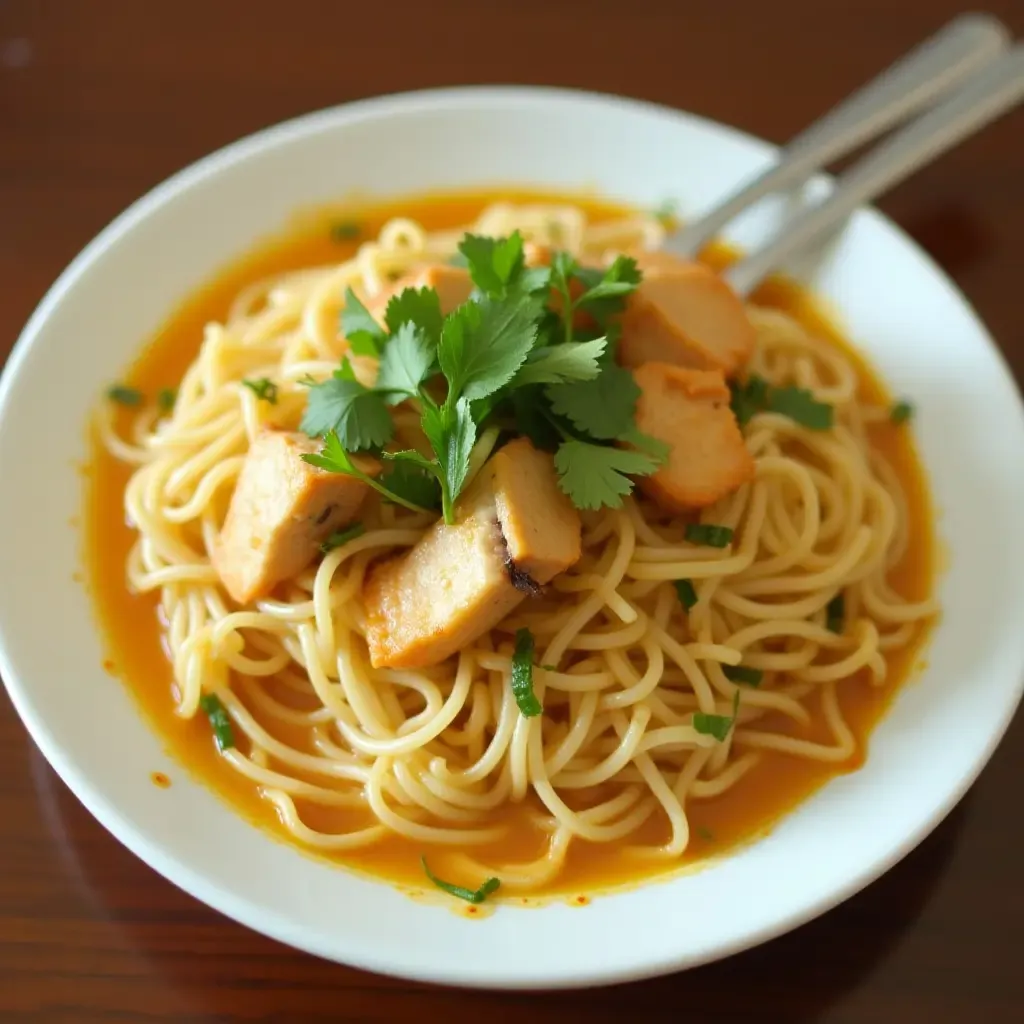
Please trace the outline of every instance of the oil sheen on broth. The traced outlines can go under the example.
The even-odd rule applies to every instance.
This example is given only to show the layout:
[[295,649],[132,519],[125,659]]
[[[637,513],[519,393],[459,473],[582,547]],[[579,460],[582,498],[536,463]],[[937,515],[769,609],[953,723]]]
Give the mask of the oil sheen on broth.
[[[92,591],[113,664],[111,671],[124,681],[175,759],[252,821],[288,841],[294,841],[255,784],[233,770],[219,756],[205,715],[185,720],[174,714],[172,671],[163,645],[157,592],[139,596],[127,590],[124,567],[135,536],[125,521],[123,495],[133,467],[117,461],[93,436],[87,482],[84,550]],[[340,262],[354,255],[361,239],[375,237],[383,224],[396,215],[412,217],[430,231],[471,223],[483,208],[509,192],[451,196],[439,195],[394,204],[315,211],[301,216],[285,233],[262,244],[206,284],[176,310],[131,368],[126,381],[149,395],[176,385],[197,353],[205,324],[224,319],[235,296],[251,282],[291,270]],[[761,763],[719,796],[687,802],[692,837],[681,864],[690,865],[756,837],[835,774],[857,770],[866,755],[869,734],[898,688],[915,669],[927,630],[923,628],[910,646],[887,654],[888,676],[882,687],[869,684],[865,670],[842,682],[838,690],[843,716],[856,737],[856,756],[838,765],[763,750]],[[892,466],[904,490],[909,513],[909,542],[903,559],[889,578],[894,590],[909,601],[925,600],[932,590],[934,542],[930,508],[922,470],[909,432],[887,422],[871,426],[870,441]],[[628,856],[617,843],[595,844],[579,841],[572,843],[564,870],[539,895],[569,894],[611,888],[679,868]],[[757,304],[783,310],[816,335],[826,338],[857,366],[862,397],[882,406],[891,401],[882,383],[827,319],[813,299],[793,283],[777,279],[767,282],[754,297]],[[392,882],[423,889],[422,844],[393,835],[366,848],[337,854],[337,861]],[[486,860],[498,863],[528,860],[542,855],[546,838],[529,822],[527,805],[506,804],[507,837],[485,851]],[[366,824],[369,814],[344,808],[303,807],[303,820],[323,832],[345,831]],[[592,221],[624,216],[625,209],[588,198],[519,193],[511,197],[515,202],[571,202],[583,208]],[[817,701],[811,701],[812,724],[804,728],[776,713],[762,725],[810,740],[828,740],[829,731]],[[655,814],[627,842],[659,842],[668,831],[662,815]],[[703,258],[718,268],[728,263],[732,254],[714,246]],[[445,851],[431,848],[431,868],[445,877]],[[129,410],[116,413],[121,428],[128,424]]]

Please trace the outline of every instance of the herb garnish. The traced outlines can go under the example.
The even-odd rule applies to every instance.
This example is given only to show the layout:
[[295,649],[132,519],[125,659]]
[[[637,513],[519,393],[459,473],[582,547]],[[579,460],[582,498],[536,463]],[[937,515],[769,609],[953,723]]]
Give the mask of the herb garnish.
[[692,723],[694,730],[698,733],[711,736],[720,742],[724,742],[737,719],[741,692],[737,689],[734,693],[732,711],[732,715],[725,715],[697,712],[693,714]]
[[362,231],[361,225],[355,221],[346,220],[333,223],[330,227],[329,236],[334,242],[351,241],[360,238]]
[[833,633],[841,634],[844,630],[845,614],[845,601],[843,593],[839,593],[829,601],[826,607],[826,628]]
[[543,709],[533,689],[533,658],[535,642],[530,629],[522,628],[516,632],[514,652],[512,662],[512,690],[521,714],[525,717],[533,717],[542,713]]
[[365,533],[365,528],[361,522],[358,522],[341,531],[332,532],[320,546],[321,552],[325,554],[361,536]]
[[901,424],[911,419],[913,415],[914,411],[913,405],[907,400],[900,400],[894,404],[891,408],[889,416],[890,420],[893,424]]
[[832,429],[834,422],[834,410],[832,406],[816,400],[810,390],[792,386],[776,387],[757,375],[751,375],[744,383],[731,385],[733,410],[740,425],[745,425],[756,413],[764,411],[773,412],[788,417],[808,429],[822,431]]
[[755,688],[759,686],[763,678],[763,671],[742,665],[730,666],[723,666],[723,674],[731,681],[738,684]]
[[273,405],[277,403],[278,393],[278,386],[266,377],[255,379],[243,379],[242,384],[254,392],[258,399],[264,400]]
[[126,385],[116,384],[107,389],[106,395],[109,400],[118,404],[130,407],[134,407],[141,404],[144,396],[140,390]]
[[230,718],[219,697],[215,694],[206,694],[200,697],[199,706],[207,715],[214,733],[215,739],[219,750],[224,751],[235,746],[235,739]]
[[426,510],[424,506],[418,505],[361,470],[355,465],[341,443],[336,432],[332,430],[324,438],[324,447],[319,453],[301,455],[302,460],[318,468],[328,471],[356,477],[378,492],[387,500],[416,512]]
[[159,410],[165,414],[170,413],[173,409],[177,399],[177,389],[171,388],[163,388],[158,392],[157,401]]
[[688,579],[681,579],[674,582],[675,587],[679,600],[685,611],[689,612],[698,602],[699,599],[692,581]]
[[425,873],[430,881],[437,887],[452,896],[473,904],[481,904],[500,887],[500,880],[495,877],[490,877],[483,882],[478,889],[473,890],[447,882],[439,878],[432,873],[426,861],[425,856],[421,856],[421,864]]
[[[348,288],[340,324],[353,353],[379,359],[377,378],[370,388],[358,381],[347,356],[329,379],[311,384],[301,429],[312,437],[334,438],[319,456],[304,456],[309,463],[337,472],[349,472],[348,452],[374,451],[395,465],[391,475],[374,485],[409,507],[432,507],[439,493],[445,523],[454,523],[454,505],[472,473],[474,445],[493,444],[494,430],[512,428],[553,451],[560,486],[578,508],[618,507],[633,487],[633,477],[654,472],[667,453],[635,429],[635,405],[639,393],[630,373],[612,361],[616,325],[608,319],[620,312],[641,278],[634,259],[619,257],[606,269],[584,268],[564,252],[555,253],[550,267],[526,267],[522,239],[517,231],[505,239],[466,234],[458,249],[476,289],[470,299],[443,318],[434,288],[406,289],[390,299],[381,324]],[[394,426],[388,407],[408,401],[418,410],[433,457],[417,451],[382,451],[393,439]],[[434,387],[440,376],[447,391]]]
[[724,548],[730,544],[734,535],[733,529],[725,526],[700,523],[690,523],[684,527],[684,539],[691,543],[717,548]]

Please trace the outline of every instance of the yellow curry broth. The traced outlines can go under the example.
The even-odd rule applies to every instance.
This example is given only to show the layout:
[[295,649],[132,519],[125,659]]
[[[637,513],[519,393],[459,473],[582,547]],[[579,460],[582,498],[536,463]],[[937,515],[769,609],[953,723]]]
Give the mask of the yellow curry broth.
[[[111,457],[93,436],[87,478],[84,553],[95,604],[110,656],[105,666],[125,682],[176,760],[253,822],[291,842],[272,805],[261,798],[257,787],[221,761],[205,716],[186,721],[174,714],[172,671],[162,643],[157,596],[130,594],[125,583],[125,562],[135,535],[124,520],[123,493],[132,469]],[[487,203],[509,198],[508,192],[428,197],[394,204],[317,210],[297,219],[286,232],[261,244],[196,292],[170,316],[127,374],[127,382],[150,395],[177,384],[199,349],[205,323],[224,319],[235,296],[252,281],[295,269],[341,261],[353,255],[360,240],[332,240],[331,225],[343,221],[358,221],[364,238],[375,236],[386,219],[399,214],[416,219],[430,230],[469,224]],[[721,796],[689,804],[693,840],[683,863],[692,863],[764,832],[772,823],[836,774],[856,769],[863,762],[869,734],[899,686],[913,670],[921,644],[889,655],[888,683],[876,689],[863,678],[850,679],[839,689],[842,712],[858,742],[858,755],[848,763],[833,765],[766,751],[760,764]],[[911,544],[894,577],[895,588],[912,601],[928,596],[933,576],[931,512],[921,466],[908,432],[886,424],[874,429],[873,442],[891,463],[906,490],[911,522]],[[569,894],[635,882],[666,869],[628,856],[620,846],[577,842],[571,846],[566,867],[547,892]],[[863,396],[882,402],[889,400],[884,386],[805,292],[792,283],[777,280],[768,283],[754,296],[759,303],[785,310],[818,334],[828,337],[858,364]],[[424,885],[419,844],[395,835],[364,850],[340,854],[334,859],[388,880],[417,887]],[[506,840],[477,852],[486,862],[498,864],[535,858],[543,852],[546,838],[529,822],[530,807],[510,804],[503,812],[508,826]],[[319,831],[348,831],[370,822],[370,812],[298,804],[304,820]],[[511,198],[527,201],[573,202],[583,206],[594,220],[624,214],[623,208],[585,198],[520,193]],[[831,737],[816,699],[811,699],[812,723],[805,729],[780,716],[764,725],[826,742]],[[632,841],[667,839],[667,823],[656,815]],[[704,258],[720,268],[734,256],[726,248],[712,248]],[[443,875],[450,854],[440,850],[430,852],[432,869]],[[305,736],[280,737],[303,747]]]

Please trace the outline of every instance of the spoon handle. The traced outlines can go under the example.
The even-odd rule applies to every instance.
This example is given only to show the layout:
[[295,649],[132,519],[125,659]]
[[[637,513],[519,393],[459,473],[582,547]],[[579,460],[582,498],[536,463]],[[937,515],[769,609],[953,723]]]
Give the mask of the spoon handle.
[[690,257],[744,209],[767,194],[799,185],[818,169],[928,106],[937,97],[951,90],[1005,49],[1010,35],[998,20],[985,14],[967,14],[958,17],[797,136],[783,150],[777,163],[699,220],[687,226],[665,242],[666,249]]
[[802,248],[812,243],[856,209],[1015,106],[1024,98],[1024,44],[1019,44],[973,78],[959,91],[879,145],[838,179],[835,189],[827,199],[795,216],[774,239],[730,268],[724,276],[739,294],[746,296],[759,281]]

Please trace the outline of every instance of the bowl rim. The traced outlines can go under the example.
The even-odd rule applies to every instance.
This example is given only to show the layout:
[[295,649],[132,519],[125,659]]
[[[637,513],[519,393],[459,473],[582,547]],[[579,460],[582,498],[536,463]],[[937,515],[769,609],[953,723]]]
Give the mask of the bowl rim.
[[[317,110],[273,125],[233,141],[177,171],[135,200],[84,246],[45,293],[21,331],[0,374],[0,431],[4,426],[9,395],[37,334],[82,275],[117,239],[209,175],[225,171],[276,144],[293,141],[327,127],[337,128],[399,112],[435,111],[465,101],[494,104],[566,100],[599,108],[681,119],[706,126],[771,154],[781,147],[713,119],[652,102],[593,91],[542,86],[488,85],[416,90],[374,96]],[[972,764],[932,817],[905,833],[903,841],[890,849],[888,856],[871,861],[828,896],[711,949],[698,956],[667,952],[642,968],[598,969],[553,980],[549,973],[533,974],[527,969],[514,978],[470,976],[456,965],[445,971],[421,972],[378,956],[346,953],[345,964],[391,976],[466,987],[500,989],[575,988],[650,978],[726,957],[795,929],[841,903],[881,876],[919,844],[952,810],[976,780],[1004,736],[1024,693],[1024,644],[1018,651],[1017,687]],[[313,955],[337,961],[339,954],[308,938],[293,921],[220,889],[178,854],[171,854],[134,825],[111,799],[91,783],[59,746],[8,658],[5,622],[0,618],[0,672],[15,709],[49,764],[95,818],[133,853],[177,887],[244,926]],[[1023,422],[1024,406],[1010,366],[966,297],[942,269],[901,228],[870,206],[859,211],[879,220],[904,243],[957,300],[1013,385]],[[818,175],[818,182],[831,182],[829,175]]]

